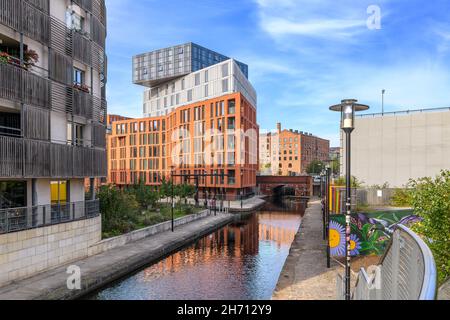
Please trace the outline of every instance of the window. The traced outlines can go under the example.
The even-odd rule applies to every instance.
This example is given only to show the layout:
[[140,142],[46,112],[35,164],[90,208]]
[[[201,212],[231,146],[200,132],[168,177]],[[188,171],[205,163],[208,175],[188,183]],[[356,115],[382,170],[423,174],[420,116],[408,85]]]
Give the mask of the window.
[[207,69],[204,74],[205,76],[204,75],[205,79],[205,83],[209,81],[209,74]]
[[222,85],[223,91],[224,93],[229,91],[228,80],[229,79],[225,79],[222,81]]
[[26,195],[27,187],[27,183],[24,181],[0,181],[0,209],[12,208],[27,207],[27,193]]
[[231,115],[235,114],[235,103],[236,105],[234,98],[233,100],[229,100],[228,103],[228,114]]
[[77,85],[82,85],[84,84],[85,76],[85,72],[77,68],[74,68],[73,71],[73,83]]
[[83,137],[84,125],[79,124],[75,123],[68,123],[67,126],[67,139],[70,144],[77,146],[83,146],[83,142],[84,138]]
[[84,19],[83,17],[72,11],[68,11],[66,14],[66,19],[67,27],[70,29],[75,30],[81,32],[83,31]]
[[209,87],[208,85],[205,85],[204,90],[205,88],[205,97],[208,97],[209,95],[209,89],[208,91]]
[[222,77],[228,77],[229,74],[228,69],[229,64],[227,63],[223,65],[222,66]]
[[187,100],[188,102],[192,101],[192,90],[193,89],[187,91]]
[[68,201],[67,188],[67,181],[52,181],[50,182],[51,190],[51,203],[52,205],[59,204],[64,204]]
[[195,75],[195,86],[196,86],[200,85],[200,74],[198,73],[196,74]]

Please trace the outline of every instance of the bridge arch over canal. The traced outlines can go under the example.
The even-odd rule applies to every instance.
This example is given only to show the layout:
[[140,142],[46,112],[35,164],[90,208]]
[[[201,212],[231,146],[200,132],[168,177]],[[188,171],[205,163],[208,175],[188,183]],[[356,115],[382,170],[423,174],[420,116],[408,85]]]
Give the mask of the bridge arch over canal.
[[261,192],[265,195],[271,196],[276,195],[279,190],[283,188],[287,188],[292,189],[295,196],[302,197],[311,197],[313,194],[313,181],[311,176],[257,176],[257,184]]

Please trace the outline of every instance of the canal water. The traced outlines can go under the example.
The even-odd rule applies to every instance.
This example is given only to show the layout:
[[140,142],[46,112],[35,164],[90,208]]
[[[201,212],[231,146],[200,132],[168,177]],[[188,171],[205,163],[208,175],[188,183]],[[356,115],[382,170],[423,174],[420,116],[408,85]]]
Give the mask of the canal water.
[[245,217],[199,240],[195,243],[125,279],[118,282],[92,295],[89,299],[105,300],[259,300],[271,298],[291,245],[298,230],[306,207],[306,203],[300,202],[285,201],[277,204],[269,203],[261,210]]

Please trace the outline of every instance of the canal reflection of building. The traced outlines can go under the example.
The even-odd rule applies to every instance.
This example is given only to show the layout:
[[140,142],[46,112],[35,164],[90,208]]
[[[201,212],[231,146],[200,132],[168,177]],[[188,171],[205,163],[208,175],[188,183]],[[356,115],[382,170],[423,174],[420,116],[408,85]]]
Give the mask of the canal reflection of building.
[[207,264],[211,263],[217,259],[223,257],[231,256],[235,258],[241,258],[248,255],[253,256],[259,255],[260,242],[271,241],[278,247],[285,246],[290,246],[297,232],[299,225],[292,225],[292,218],[284,213],[268,212],[262,212],[258,214],[253,214],[242,221],[229,225],[214,233],[201,239],[194,245],[178,252],[158,263],[144,270],[144,276],[147,281],[160,277],[165,274],[177,272],[188,267],[198,264]]

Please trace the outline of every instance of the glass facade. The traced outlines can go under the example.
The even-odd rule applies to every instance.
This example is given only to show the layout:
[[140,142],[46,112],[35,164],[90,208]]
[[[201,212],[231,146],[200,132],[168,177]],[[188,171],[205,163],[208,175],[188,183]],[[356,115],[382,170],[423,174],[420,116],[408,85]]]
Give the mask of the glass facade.
[[27,183],[24,181],[0,181],[0,209],[13,208],[19,208],[27,206]]

